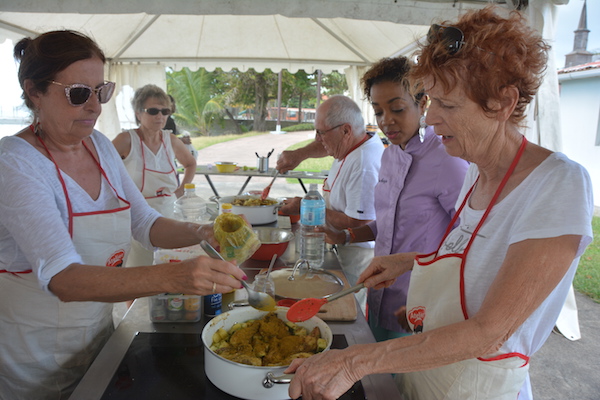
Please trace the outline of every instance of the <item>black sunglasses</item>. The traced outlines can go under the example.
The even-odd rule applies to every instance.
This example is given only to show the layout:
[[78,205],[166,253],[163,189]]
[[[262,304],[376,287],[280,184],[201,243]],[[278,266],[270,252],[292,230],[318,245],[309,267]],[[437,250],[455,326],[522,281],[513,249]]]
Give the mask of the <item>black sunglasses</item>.
[[62,86],[64,87],[67,99],[70,105],[75,106],[80,106],[86,104],[94,92],[98,96],[99,103],[104,104],[108,102],[112,96],[115,88],[115,83],[106,81],[95,89],[87,85],[78,83],[69,85],[54,81],[49,81],[50,83]]
[[462,47],[464,43],[464,35],[462,31],[458,28],[450,26],[446,26],[434,24],[432,24],[428,32],[427,37],[430,44],[436,39],[441,40],[445,45],[445,47],[449,54],[452,55],[456,54]]
[[160,109],[156,108],[150,108],[142,110],[152,116],[154,116],[158,114],[158,113],[162,113],[162,115],[167,116],[171,114],[171,109],[169,108],[164,108]]

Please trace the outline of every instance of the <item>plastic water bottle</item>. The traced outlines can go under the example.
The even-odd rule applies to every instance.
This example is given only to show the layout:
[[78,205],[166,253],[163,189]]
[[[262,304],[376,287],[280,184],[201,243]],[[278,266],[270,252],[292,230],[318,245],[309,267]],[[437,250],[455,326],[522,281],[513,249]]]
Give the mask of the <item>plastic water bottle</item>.
[[310,184],[309,191],[301,201],[301,221],[300,256],[308,261],[311,267],[318,268],[322,266],[324,260],[325,240],[325,232],[317,230],[325,225],[325,218],[326,208],[325,201],[319,192],[316,184]]
[[195,194],[195,184],[189,183],[184,185],[184,195],[175,201],[175,218],[187,222],[200,223],[208,221],[206,201]]

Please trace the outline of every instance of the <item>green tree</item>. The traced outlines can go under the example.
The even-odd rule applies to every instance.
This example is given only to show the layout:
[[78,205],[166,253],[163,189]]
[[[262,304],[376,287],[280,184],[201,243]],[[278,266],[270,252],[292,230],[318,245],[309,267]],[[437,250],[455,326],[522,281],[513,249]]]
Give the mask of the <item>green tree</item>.
[[224,95],[215,91],[218,86],[214,84],[219,80],[219,72],[209,72],[202,68],[194,72],[190,71],[188,68],[184,68],[180,71],[167,72],[167,91],[177,100],[177,109],[174,117],[177,123],[180,124],[196,134],[204,135],[208,135],[209,129],[212,124],[219,123],[223,123],[223,116],[224,112],[223,99]]
[[323,89],[323,92],[329,96],[341,94],[342,95],[348,92],[348,87],[345,75],[340,73],[336,71],[332,71],[330,74],[326,74],[322,75],[321,85]]
[[253,130],[258,131],[267,131],[266,127],[267,107],[269,100],[275,99],[277,94],[277,85],[278,75],[267,69],[263,72],[259,73],[252,69],[245,72],[241,72],[235,69],[231,73],[232,77],[231,84],[234,92],[233,101],[240,105],[244,105],[248,107],[254,107],[254,119]]
[[315,75],[306,73],[304,70],[300,70],[293,75],[286,71],[284,73],[292,78],[286,80],[286,84],[291,86],[287,91],[289,94],[287,101],[288,106],[297,106],[299,119],[298,120],[299,123],[303,122],[302,108],[307,106],[314,105],[316,101],[316,92]]

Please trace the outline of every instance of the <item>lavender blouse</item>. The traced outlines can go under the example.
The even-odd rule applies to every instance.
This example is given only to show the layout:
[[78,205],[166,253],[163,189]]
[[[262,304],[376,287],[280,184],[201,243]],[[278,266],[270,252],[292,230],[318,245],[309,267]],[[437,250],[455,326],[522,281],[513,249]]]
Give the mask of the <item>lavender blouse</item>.
[[[434,132],[433,127],[428,127],[423,144],[416,135],[408,143],[404,151],[399,145],[390,145],[383,153],[378,183],[375,187],[375,198],[376,220],[368,224],[376,237],[375,256],[380,256],[413,251],[424,253],[435,251],[454,213],[455,203],[461,188],[469,164],[464,160],[448,155],[440,139]],[[410,277],[410,272],[399,277],[391,287],[379,290],[368,290],[368,304],[370,316],[379,327],[399,332],[404,332],[393,313],[401,306],[405,305]]]

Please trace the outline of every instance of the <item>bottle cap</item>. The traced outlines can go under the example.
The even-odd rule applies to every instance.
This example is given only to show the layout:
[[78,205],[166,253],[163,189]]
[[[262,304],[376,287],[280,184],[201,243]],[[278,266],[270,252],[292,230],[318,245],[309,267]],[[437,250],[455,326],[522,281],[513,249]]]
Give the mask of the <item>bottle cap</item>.
[[184,185],[184,189],[195,189],[195,184],[193,183],[187,183]]
[[232,204],[228,203],[224,203],[223,205],[222,203],[222,210],[232,210]]

